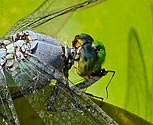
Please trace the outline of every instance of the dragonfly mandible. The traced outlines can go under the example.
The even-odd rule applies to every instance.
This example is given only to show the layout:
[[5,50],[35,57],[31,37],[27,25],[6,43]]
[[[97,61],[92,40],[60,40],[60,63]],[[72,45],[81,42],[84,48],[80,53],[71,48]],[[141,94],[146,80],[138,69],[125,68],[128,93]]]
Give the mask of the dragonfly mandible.
[[[1,39],[1,47],[0,51],[1,55],[1,72],[0,76],[1,80],[1,97],[0,95],[1,105],[0,110],[4,115],[3,119],[10,124],[15,124],[19,125],[20,123],[19,119],[18,119],[12,99],[23,95],[27,96],[29,101],[32,106],[43,120],[45,124],[52,124],[58,122],[61,124],[66,123],[65,119],[61,119],[60,117],[68,115],[70,120],[72,119],[72,123],[82,123],[86,122],[91,124],[102,123],[109,124],[107,123],[117,124],[94,103],[77,87],[69,87],[67,76],[69,68],[73,65],[73,59],[74,54],[73,50],[66,47],[64,49],[59,43],[59,41],[51,37],[31,31],[43,24],[57,17],[62,15],[76,10],[88,6],[93,5],[102,1],[103,0],[89,0],[82,2],[75,3],[71,2],[73,4],[66,4],[61,8],[57,8],[57,10],[52,9],[51,5],[55,3],[59,3],[59,1],[46,0],[32,13],[15,24]],[[62,109],[61,106],[65,109],[71,109],[68,112],[60,113],[60,109],[58,114],[52,114],[51,110],[58,109],[58,108]],[[9,91],[10,87],[18,87],[20,90],[11,95]],[[98,75],[97,78],[95,77],[85,81],[84,83],[92,83],[100,78]],[[57,81],[54,88],[50,83],[53,78]],[[10,83],[7,78],[9,74],[13,82]],[[78,121],[74,118],[75,116],[79,117],[82,121]],[[50,101],[46,101],[46,99],[42,99],[42,95],[46,97]],[[106,119],[106,115],[110,119],[108,120]],[[67,66],[65,62],[69,62]],[[45,110],[47,106],[49,110]],[[58,96],[58,99],[56,96],[56,99],[54,95]],[[56,108],[53,109],[52,106]],[[66,69],[63,71],[61,70]]]

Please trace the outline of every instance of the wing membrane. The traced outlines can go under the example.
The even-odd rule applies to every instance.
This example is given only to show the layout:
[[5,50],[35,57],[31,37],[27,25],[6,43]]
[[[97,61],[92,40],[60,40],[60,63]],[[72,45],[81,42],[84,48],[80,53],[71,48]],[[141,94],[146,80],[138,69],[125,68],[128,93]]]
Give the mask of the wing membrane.
[[[47,124],[56,123],[56,122],[61,124],[62,122],[66,123],[67,121],[65,118],[65,116],[69,115],[69,119],[71,124],[73,123],[77,123],[78,121],[74,118],[78,117],[83,120],[80,122],[87,123],[95,124],[98,123],[102,123],[105,121],[104,119],[102,110],[86,96],[82,93],[79,89],[75,88],[72,89],[67,86],[68,85],[64,83],[64,77],[62,81],[62,78],[63,76],[56,78],[58,82],[57,84],[59,87],[59,89],[58,94],[54,103],[55,108],[63,107],[61,108],[73,109],[71,110],[67,110],[64,114],[64,112],[56,112],[49,111],[47,110],[48,100],[52,92],[53,92],[52,85],[50,84],[47,85],[37,92],[36,92],[33,94],[28,96],[28,99],[31,104],[39,115],[44,121]],[[61,74],[57,69],[57,73],[53,72],[56,74]],[[50,70],[49,66],[48,68],[47,66],[47,70]],[[43,70],[44,71],[48,72],[49,71]],[[55,75],[54,78],[56,77]]]
[[87,0],[81,3],[82,2],[78,2],[78,0],[73,1],[71,0],[64,1],[58,0],[45,0],[34,12],[22,19],[17,22],[4,36],[5,37],[13,35],[15,32],[24,31],[22,30],[32,29],[49,21],[55,18],[65,14],[76,10],[80,8],[82,8],[89,5],[94,5],[94,4],[102,1],[104,0]]
[[[33,75],[28,75],[30,79],[30,77],[31,76],[39,76],[39,78],[35,79],[29,84],[28,82],[20,87],[22,92],[21,93],[25,91],[23,90],[31,88],[30,94],[31,92],[32,94],[27,96],[27,98],[34,109],[44,121],[46,124],[55,123],[57,122],[61,124],[62,122],[67,123],[66,116],[69,115],[69,123],[78,123],[78,118],[82,119],[81,123],[92,123],[90,124],[104,123],[106,122],[105,119],[107,115],[103,112],[101,108],[100,108],[94,103],[83,93],[78,89],[75,87],[72,88],[68,87],[64,77],[63,76],[58,70],[53,68],[53,67],[38,60],[36,58],[30,57],[32,59],[29,59],[28,63],[24,62],[25,64],[20,67],[21,71],[27,71],[23,73],[28,74],[34,73],[33,74]],[[49,111],[47,110],[48,100],[53,91],[52,87],[53,85],[48,83],[52,78],[56,79],[58,81],[57,84],[59,88],[59,91],[54,103],[55,108],[63,107],[64,108],[70,109],[72,110],[68,110],[64,113],[65,112],[55,112]],[[13,77],[16,83],[22,83],[24,81],[20,79],[19,78],[17,82],[18,75],[17,75]],[[113,119],[111,122],[113,123]],[[31,78],[33,80],[32,77]]]

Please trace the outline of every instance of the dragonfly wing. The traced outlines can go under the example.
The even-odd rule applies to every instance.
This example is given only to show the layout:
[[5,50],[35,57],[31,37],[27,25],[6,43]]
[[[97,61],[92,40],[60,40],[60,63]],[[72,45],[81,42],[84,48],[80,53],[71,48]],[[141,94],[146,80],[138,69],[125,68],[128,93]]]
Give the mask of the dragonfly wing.
[[[34,95],[29,95],[28,98],[30,101],[35,110],[44,121],[47,124],[55,124],[55,123],[60,125],[65,124],[88,124],[92,125],[99,124],[106,124],[109,122],[104,118],[108,117],[102,110],[101,108],[100,108],[93,102],[83,93],[79,90],[81,89],[74,88],[72,89],[68,87],[67,86],[66,84],[58,83],[57,82],[58,88],[59,86],[58,91],[56,97],[54,98],[54,102],[47,101],[49,100],[51,95],[53,95],[53,87],[55,86],[51,85],[52,84],[46,86],[33,96]],[[51,105],[53,110],[51,112],[48,108],[48,107],[50,103],[52,103]],[[109,119],[112,124],[116,124],[115,123],[111,118],[111,120]]]
[[[69,0],[65,1],[57,0],[45,0],[36,10],[24,18],[18,21],[4,36],[4,38],[9,37],[7,36],[11,36],[16,32],[17,32],[29,29],[34,29],[34,28],[39,26],[55,18],[65,14],[76,10],[80,8],[82,8],[89,5],[94,5],[94,4],[102,1],[104,0],[87,0],[81,3],[79,0]],[[56,28],[57,30],[61,28],[63,26],[61,25],[56,25]],[[67,20],[67,18],[63,18],[63,21],[61,18],[61,21],[65,22],[64,20],[66,20]],[[53,25],[55,25],[54,23]]]
[[[78,123],[78,118],[82,120],[83,121],[79,123],[89,123],[94,124],[99,123],[107,123],[106,118],[107,114],[104,113],[101,108],[100,108],[93,102],[83,93],[78,89],[75,87],[71,88],[67,86],[67,82],[63,76],[60,71],[48,64],[46,64],[40,60],[35,57],[30,57],[27,62],[22,62],[23,63],[22,65],[20,61],[21,68],[21,72],[18,72],[14,77],[13,77],[16,83],[24,84],[26,80],[27,82],[27,83],[21,86],[21,91],[25,92],[23,91],[26,89],[30,89],[35,91],[31,92],[30,90],[31,95],[27,95],[27,98],[34,109],[44,121],[46,124],[57,123],[72,123]],[[48,104],[48,100],[53,92],[53,85],[55,84],[49,84],[52,78],[53,78],[58,81],[57,84],[59,88],[58,93],[55,100],[54,99],[54,104],[53,106],[58,109],[60,107],[61,109],[61,107],[69,109],[73,109],[74,110],[69,110],[65,112],[56,112],[48,111],[47,108]],[[20,78],[21,73],[22,71],[23,73],[21,74],[26,74],[21,77]],[[25,80],[21,80],[22,77],[22,79],[26,76]],[[113,123],[115,122],[110,118],[111,119],[109,122],[111,121]],[[27,77],[29,77],[29,84],[27,79]],[[68,115],[69,117],[69,122],[67,119],[66,121]],[[38,77],[35,79],[31,78],[33,77]],[[39,91],[38,89],[34,88],[39,88]]]
[[[29,96],[28,98],[31,100],[31,103],[35,110],[44,121],[45,123],[49,125],[50,124],[57,124],[61,125],[66,124],[80,124],[78,123],[84,124],[82,123],[89,124],[93,125],[99,122],[95,121],[96,117],[95,119],[87,113],[83,111],[77,107],[73,106],[73,104],[71,100],[69,99],[70,97],[70,95],[68,95],[67,90],[64,86],[64,88],[59,87],[58,94],[57,94],[55,99],[52,105],[52,110],[54,107],[54,112],[49,110],[47,110],[47,106],[49,106],[48,101],[50,97],[51,93],[53,89],[53,86],[50,85],[49,87],[49,85],[40,90],[38,94],[34,96],[30,95]],[[71,94],[71,98],[75,98],[74,94],[73,97]],[[58,113],[57,111],[58,109]],[[75,102],[74,103],[75,105]]]

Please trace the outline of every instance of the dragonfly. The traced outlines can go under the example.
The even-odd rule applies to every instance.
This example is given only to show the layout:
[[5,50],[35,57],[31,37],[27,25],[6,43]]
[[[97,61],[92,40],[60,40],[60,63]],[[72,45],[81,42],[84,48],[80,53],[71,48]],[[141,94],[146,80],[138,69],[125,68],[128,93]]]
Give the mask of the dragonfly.
[[[58,5],[56,9],[52,7],[59,4],[62,1],[54,0],[56,1],[49,0],[45,0],[35,11],[15,24],[0,40],[1,70],[0,77],[1,89],[0,98],[1,102],[0,113],[6,123],[10,124],[14,124],[19,125],[20,123],[13,103],[13,99],[20,97],[24,95],[29,101],[32,106],[38,114],[43,120],[45,124],[53,124],[57,123],[61,124],[81,123],[102,124],[100,123],[109,124],[116,124],[116,122],[112,119],[104,112],[95,103],[90,100],[86,94],[81,91],[79,85],[75,86],[70,87],[70,81],[68,78],[68,71],[73,64],[75,55],[80,53],[77,50],[81,51],[80,47],[74,45],[73,48],[64,47],[60,45],[59,41],[54,38],[38,33],[31,31],[40,26],[44,24],[44,23],[49,22],[55,18],[78,9],[89,6],[94,5],[97,3],[102,2],[102,0],[88,0],[83,2],[79,2],[75,1],[75,3],[70,0],[68,4],[61,4],[64,5],[59,7]],[[105,75],[110,71],[102,70],[101,69],[99,77],[96,72],[91,72],[90,77],[85,81],[79,84],[86,87],[86,85],[90,83],[93,84],[96,80],[100,79],[104,75]],[[11,94],[10,88],[16,87],[15,93]],[[69,122],[67,123],[66,116],[69,116]],[[79,115],[81,122],[76,120]],[[96,41],[94,45],[96,46]]]

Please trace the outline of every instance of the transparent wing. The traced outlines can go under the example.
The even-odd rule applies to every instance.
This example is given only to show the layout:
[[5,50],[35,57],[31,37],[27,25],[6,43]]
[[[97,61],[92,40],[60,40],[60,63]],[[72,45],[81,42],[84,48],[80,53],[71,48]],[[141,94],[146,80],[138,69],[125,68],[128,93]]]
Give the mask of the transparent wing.
[[[30,89],[29,93],[33,93],[31,95],[27,96],[27,98],[34,109],[38,114],[44,121],[46,124],[57,123],[61,124],[64,123],[70,123],[70,124],[74,123],[78,123],[78,119],[79,117],[82,121],[79,120],[80,123],[84,123],[95,124],[100,123],[102,124],[106,122],[106,114],[94,103],[83,93],[78,89],[74,87],[72,89],[68,87],[66,82],[67,82],[63,76],[59,71],[55,69],[51,66],[47,64],[47,65],[36,58],[30,57],[31,59],[27,62],[29,63],[23,62],[25,67],[20,68],[20,71],[22,71],[22,74],[19,72],[20,75],[15,76],[12,78],[16,81],[14,82],[19,84],[25,82],[32,82],[32,84],[27,84],[23,85],[20,87],[21,91],[25,90]],[[52,78],[56,79],[58,81],[57,84],[59,88],[59,90],[56,98],[53,103],[55,103],[51,106],[54,106],[57,110],[59,107],[64,109],[66,108],[65,112],[55,112],[49,111],[47,110],[48,100],[53,92],[52,86],[53,85],[49,84]],[[33,82],[33,77],[37,77]],[[24,69],[27,72],[23,72]],[[25,77],[26,75],[26,79],[24,79]],[[38,92],[38,88],[40,89]],[[111,121],[113,124],[113,119],[112,121]],[[24,94],[23,92],[20,93]]]
[[[87,101],[87,97],[85,101],[83,98],[83,97],[78,96],[75,92],[71,90],[66,87],[59,87],[58,94],[55,99],[53,103],[52,108],[54,108],[54,110],[58,110],[58,111],[47,111],[48,101],[49,100],[51,93],[50,93],[53,89],[51,85],[49,86],[47,86],[37,94],[38,95],[34,97],[30,95],[32,97],[29,97],[32,103],[31,103],[33,107],[35,107],[36,112],[42,116],[39,116],[43,119],[46,124],[69,124],[83,124],[81,123],[88,124],[102,124],[104,119],[101,119],[102,117],[99,109],[98,113],[96,110],[97,110],[92,104]],[[89,106],[87,111],[86,106]],[[72,93],[71,94],[70,96],[68,92]],[[59,111],[58,109],[59,109],[61,110]],[[45,97],[47,98],[44,98]],[[96,113],[93,113],[94,112]]]
[[[34,28],[39,26],[55,18],[65,14],[76,10],[80,8],[82,8],[89,5],[92,5],[99,2],[100,2],[104,0],[87,0],[81,3],[79,0],[69,0],[65,1],[57,0],[45,0],[34,12],[22,19],[17,22],[4,36],[4,38],[8,36],[12,36],[15,32],[21,31],[29,29],[34,29]],[[56,25],[57,29],[61,29],[59,28],[63,25]],[[64,17],[62,21],[64,22]],[[67,19],[66,17],[65,20]],[[62,22],[61,24],[63,24]],[[50,30],[52,30],[51,28]]]
[[[57,77],[56,80],[58,80],[57,84],[59,88],[58,92],[57,93],[56,98],[53,103],[53,105],[52,105],[54,109],[58,109],[59,108],[64,110],[64,112],[49,111],[47,110],[48,102],[49,99],[52,93],[54,92],[52,87],[54,86],[50,84],[48,84],[41,89],[42,90],[37,91],[34,89],[35,90],[33,94],[29,95],[28,96],[27,98],[34,109],[44,121],[47,124],[56,124],[54,123],[60,124],[64,124],[62,123],[69,124],[76,123],[97,124],[101,124],[105,123],[105,121],[104,112],[94,103],[78,89],[76,88],[71,89],[64,83],[62,83],[66,81],[62,80],[62,76],[58,79]],[[38,83],[34,82],[35,86],[33,88],[37,87],[36,86],[36,85],[40,86],[45,83],[40,83],[41,80],[40,77]],[[48,74],[43,72],[43,77],[48,75],[49,76]],[[53,72],[56,74],[61,74],[57,69],[57,73]],[[47,69],[48,70],[53,69],[48,66]],[[21,90],[23,90],[26,88],[24,87],[25,88]],[[43,66],[46,67],[46,66],[47,65]],[[55,75],[54,78],[56,77]]]
[[[39,115],[45,123],[46,124],[77,124],[81,123],[88,124],[99,124],[103,123],[96,119],[98,118],[95,119],[96,116],[91,116],[90,113],[84,113],[86,107],[88,106],[93,107],[89,104],[84,103],[86,102],[80,100],[78,96],[76,99],[76,94],[71,90],[65,86],[62,87],[62,86],[59,87],[59,91],[56,94],[55,99],[52,103],[52,104],[48,103],[51,96],[53,97],[53,94],[55,90],[53,89],[55,86],[54,87],[51,83],[50,85],[46,85],[43,89],[39,90],[39,92],[35,93],[35,96],[31,95],[27,95],[28,100],[30,100],[30,102],[33,108]],[[51,105],[53,110],[51,111],[46,108],[49,106]],[[13,95],[13,99],[15,96],[18,97],[16,96],[18,95]],[[82,105],[83,110],[80,108]],[[89,111],[91,110],[88,107]],[[22,121],[20,122],[24,124]],[[70,94],[71,92],[71,96]],[[80,106],[79,105],[80,103]],[[21,111],[22,113],[22,110]]]

